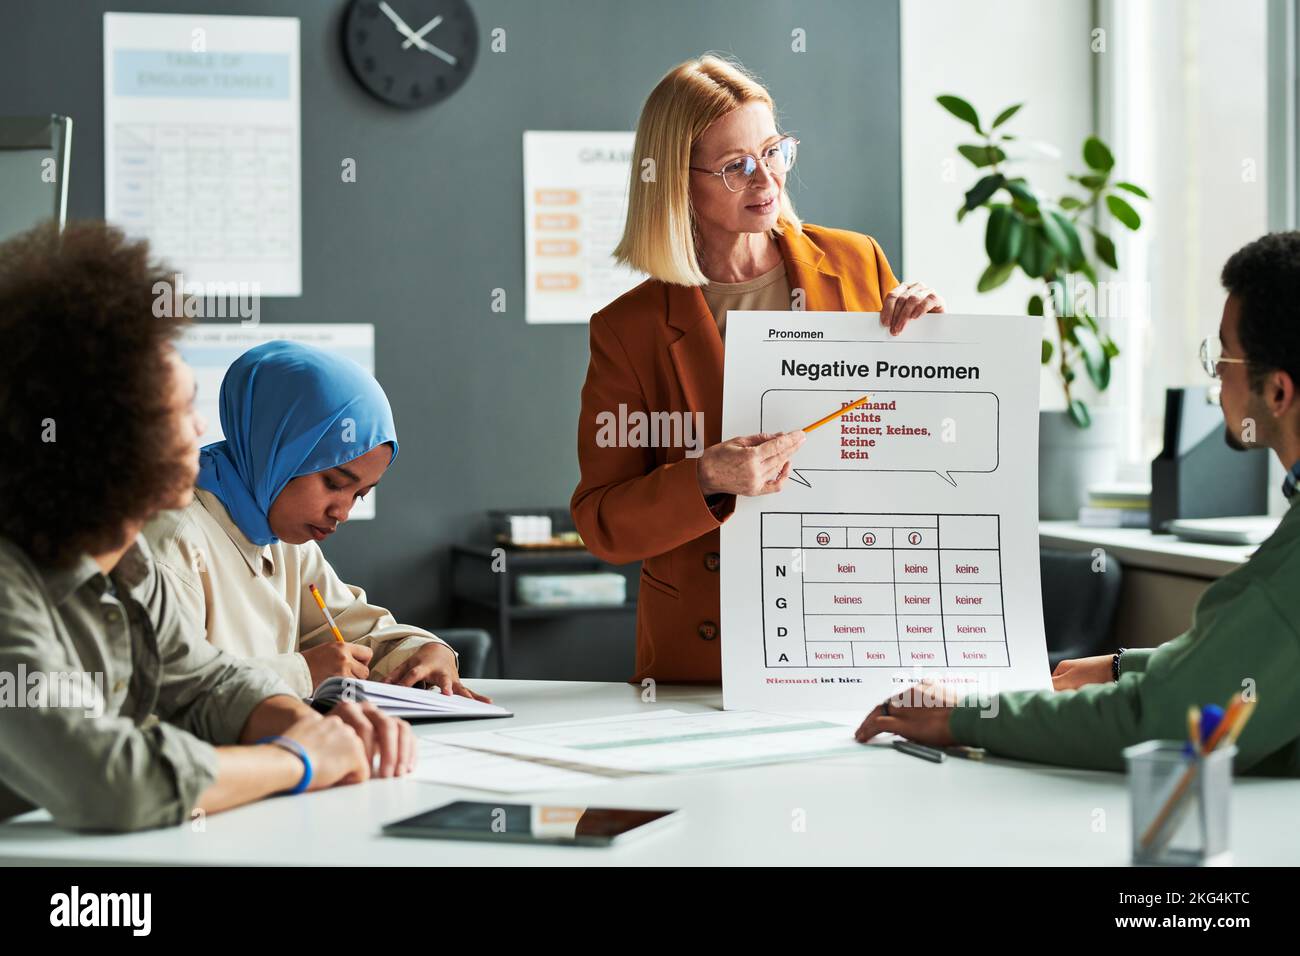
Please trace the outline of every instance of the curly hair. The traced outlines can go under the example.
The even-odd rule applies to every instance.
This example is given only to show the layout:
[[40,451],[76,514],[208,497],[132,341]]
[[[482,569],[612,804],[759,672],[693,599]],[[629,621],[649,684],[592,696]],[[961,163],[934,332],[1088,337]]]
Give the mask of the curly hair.
[[5,461],[0,470],[0,531],[40,565],[65,566],[84,553],[97,554],[122,546],[127,524],[145,520],[175,494],[191,474],[177,458],[171,395],[173,374],[169,359],[171,342],[187,321],[183,315],[155,316],[155,282],[173,283],[171,271],[150,256],[147,242],[129,240],[120,230],[99,222],[70,223],[62,233],[45,225],[0,244],[0,435]]
[[1300,231],[1270,233],[1242,247],[1229,258],[1222,270],[1221,281],[1226,291],[1238,298],[1240,305],[1238,336],[1250,365],[1248,375],[1252,390],[1259,393],[1270,368],[1287,372],[1296,384],[1300,386],[1300,323],[1296,315],[1296,303],[1300,298]]

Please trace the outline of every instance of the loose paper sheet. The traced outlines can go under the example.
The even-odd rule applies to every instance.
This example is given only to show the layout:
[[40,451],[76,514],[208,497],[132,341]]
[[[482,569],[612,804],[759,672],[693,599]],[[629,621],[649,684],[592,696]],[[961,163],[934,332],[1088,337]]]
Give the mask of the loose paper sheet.
[[853,740],[852,727],[820,716],[714,711],[688,713],[667,709],[657,712],[460,734],[442,739],[450,744],[528,759],[546,759],[572,765],[642,773],[676,773],[864,754],[864,747]]

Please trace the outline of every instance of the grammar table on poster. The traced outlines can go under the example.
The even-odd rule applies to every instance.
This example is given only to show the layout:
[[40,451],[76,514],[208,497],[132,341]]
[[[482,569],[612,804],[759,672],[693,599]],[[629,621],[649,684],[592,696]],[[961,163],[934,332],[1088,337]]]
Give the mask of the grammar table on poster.
[[965,694],[1050,686],[1041,606],[1037,521],[1038,320],[1025,317],[933,315],[910,324],[901,336],[890,336],[875,313],[729,313],[724,388],[723,437],[797,430],[866,397],[859,405],[810,432],[793,459],[790,479],[779,493],[741,498],[720,534],[724,705],[729,709],[868,708],[904,687],[928,678]]

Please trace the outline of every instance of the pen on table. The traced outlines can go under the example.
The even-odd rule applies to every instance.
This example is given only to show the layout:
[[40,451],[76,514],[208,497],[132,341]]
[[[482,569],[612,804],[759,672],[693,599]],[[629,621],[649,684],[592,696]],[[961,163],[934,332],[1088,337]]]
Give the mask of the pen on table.
[[841,416],[851,410],[858,407],[866,402],[871,398],[870,393],[850,404],[843,407],[804,427],[802,431],[807,433]]
[[943,762],[946,758],[945,752],[941,750],[906,740],[895,740],[892,747],[903,753],[936,763]]
[[337,642],[344,643],[345,639],[328,609],[318,589],[314,584],[309,584],[310,591],[321,610],[335,637]]
[[962,745],[951,745],[944,748],[944,752],[952,756],[972,760],[983,760],[987,756],[987,752],[984,748]]

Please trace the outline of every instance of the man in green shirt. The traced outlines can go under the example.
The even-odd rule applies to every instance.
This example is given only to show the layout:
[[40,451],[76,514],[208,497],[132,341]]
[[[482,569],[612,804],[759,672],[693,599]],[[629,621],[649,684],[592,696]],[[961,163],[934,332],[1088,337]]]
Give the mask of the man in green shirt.
[[1300,232],[1269,234],[1234,253],[1221,274],[1227,294],[1217,339],[1202,344],[1202,359],[1211,375],[1222,380],[1221,401],[1229,444],[1238,449],[1272,449],[1289,471],[1283,490],[1290,504],[1279,525],[1247,563],[1210,586],[1197,603],[1189,630],[1162,646],[1067,662],[1057,671],[1055,691],[1005,692],[984,707],[939,688],[911,689],[871,710],[856,735],[863,742],[880,733],[894,733],[931,746],[976,745],[1009,757],[1087,768],[1122,769],[1124,747],[1150,739],[1186,739],[1188,706],[1225,702],[1243,690],[1258,701],[1254,716],[1238,742],[1237,771],[1300,777],[1300,513],[1295,492],[1300,472]]
[[159,510],[187,505],[195,479],[202,422],[193,409],[195,381],[171,342],[185,321],[171,312],[170,272],[149,258],[147,246],[98,223],[32,231],[0,246],[0,530],[0,820],[40,806],[64,827],[121,831],[181,823],[199,811],[213,813],[279,792],[315,789],[406,772],[415,761],[411,728],[369,706],[346,702],[324,717],[296,698],[274,673],[213,648],[182,612],[138,531]]

